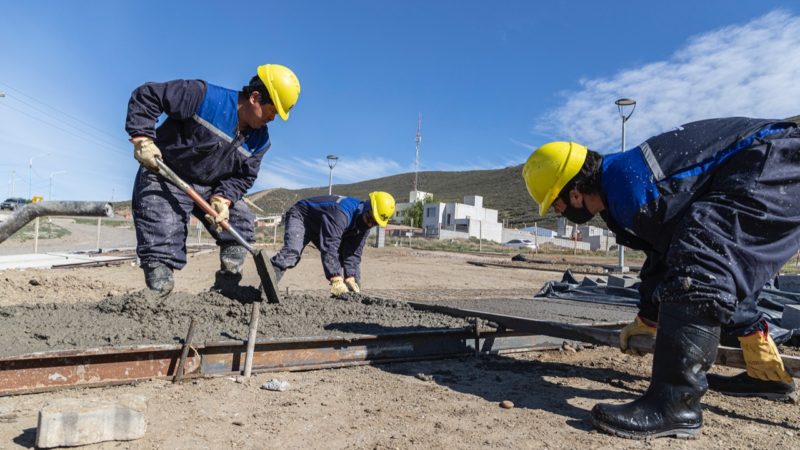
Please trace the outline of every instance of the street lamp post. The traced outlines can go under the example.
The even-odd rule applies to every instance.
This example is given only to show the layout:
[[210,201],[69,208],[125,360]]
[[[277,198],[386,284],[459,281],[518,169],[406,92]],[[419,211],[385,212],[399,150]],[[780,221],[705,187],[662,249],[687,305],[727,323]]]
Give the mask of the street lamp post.
[[32,167],[34,159],[43,156],[48,156],[51,154],[49,153],[44,153],[46,154],[41,154],[31,157],[29,161],[29,189],[28,200],[32,199]]
[[326,157],[329,168],[329,195],[332,195],[332,173],[333,169],[338,161],[338,157],[334,155],[331,154]]
[[66,173],[66,171],[54,171],[56,172],[51,172],[49,179],[49,191],[47,201],[52,201],[53,199],[52,194],[53,178],[55,175],[62,174]]
[[[621,119],[621,152],[626,151],[626,123],[633,113],[636,106],[636,101],[628,98],[620,98],[614,102],[617,105],[619,114]],[[619,257],[617,270],[622,273],[628,272],[629,269],[625,265],[624,247],[618,243]]]

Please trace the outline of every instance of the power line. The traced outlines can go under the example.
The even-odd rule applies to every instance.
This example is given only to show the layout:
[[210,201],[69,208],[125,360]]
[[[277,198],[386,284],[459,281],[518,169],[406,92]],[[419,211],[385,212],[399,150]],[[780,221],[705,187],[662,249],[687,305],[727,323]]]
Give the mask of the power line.
[[[33,97],[17,89],[12,87],[6,83],[0,81],[0,84],[15,92],[59,113],[75,121],[85,125],[109,137],[113,140],[117,140],[119,138],[111,134],[106,131],[95,126],[85,121],[44,102]],[[65,123],[77,129],[74,125],[70,124],[59,117],[50,116]],[[35,109],[37,108],[25,102],[18,98],[14,99]],[[44,112],[42,113],[49,114]]]
[[61,127],[41,118],[35,116],[25,111],[10,105],[5,102],[0,102],[0,106],[11,109],[43,123],[49,126],[81,139],[83,139],[105,147],[110,147],[118,150],[127,152],[127,150],[123,150],[121,147],[98,140],[96,138],[79,135],[67,129]]

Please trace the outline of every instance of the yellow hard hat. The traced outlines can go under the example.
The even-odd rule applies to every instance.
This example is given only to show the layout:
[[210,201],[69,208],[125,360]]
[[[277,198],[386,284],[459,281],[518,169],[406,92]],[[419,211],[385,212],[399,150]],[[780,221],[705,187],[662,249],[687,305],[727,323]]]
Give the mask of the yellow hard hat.
[[288,119],[289,112],[297,101],[301,90],[299,81],[295,74],[288,68],[282,65],[272,64],[267,64],[257,67],[257,74],[266,87],[279,115],[284,121]]
[[372,215],[377,224],[382,227],[385,227],[395,211],[395,201],[392,195],[386,192],[380,191],[376,191],[369,194]]
[[538,203],[540,216],[544,216],[561,191],[574,176],[578,174],[587,156],[587,147],[573,142],[556,141],[542,145],[531,154],[523,168],[522,175],[529,193],[534,200]]

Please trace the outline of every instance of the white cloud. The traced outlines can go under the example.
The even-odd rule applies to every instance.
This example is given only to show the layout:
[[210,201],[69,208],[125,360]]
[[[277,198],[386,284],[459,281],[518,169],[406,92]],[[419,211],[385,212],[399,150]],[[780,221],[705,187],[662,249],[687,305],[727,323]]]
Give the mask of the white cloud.
[[541,117],[534,124],[534,133],[577,141],[604,153],[618,150],[620,145],[620,119],[614,100],[623,96],[637,99],[637,110],[627,124],[627,147],[631,148],[651,136],[691,121],[713,117],[740,116],[783,118],[800,114],[800,81],[800,18],[783,11],[775,11],[742,25],[730,26],[694,37],[668,60],[653,62],[644,66],[625,70],[609,78],[580,80],[581,90],[563,93],[565,104]]

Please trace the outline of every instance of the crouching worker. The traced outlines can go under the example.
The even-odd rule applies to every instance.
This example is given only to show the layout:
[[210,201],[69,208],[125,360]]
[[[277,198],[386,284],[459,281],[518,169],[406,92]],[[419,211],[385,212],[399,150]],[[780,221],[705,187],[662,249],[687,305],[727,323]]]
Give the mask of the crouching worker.
[[600,430],[623,437],[638,439],[667,436],[688,437],[698,434],[702,425],[701,399],[708,388],[706,373],[715,361],[722,326],[739,332],[748,370],[746,376],[767,382],[791,383],[771,336],[752,304],[759,291],[800,248],[800,131],[793,122],[742,118],[724,118],[694,122],[649,139],[630,151],[602,156],[575,142],[551,142],[534,151],[523,168],[523,178],[542,216],[551,208],[573,222],[584,223],[599,213],[622,245],[645,251],[649,255],[642,272],[642,316],[624,332],[622,347],[627,347],[627,337],[642,331],[649,321],[651,331],[657,331],[650,386],[641,398],[624,405],[597,404],[591,411],[592,423]]
[[300,200],[284,214],[285,231],[283,248],[271,259],[277,280],[281,279],[286,270],[295,267],[299,262],[304,249],[311,241],[319,249],[324,273],[330,284],[331,296],[339,297],[349,292],[360,293],[360,266],[362,253],[370,229],[375,226],[385,227],[395,210],[395,199],[386,192],[377,191],[369,194],[369,201],[361,201],[355,198],[333,195],[326,195]]
[[[137,251],[147,287],[161,295],[167,295],[174,287],[173,271],[185,267],[187,228],[191,214],[203,221],[204,213],[187,194],[160,175],[156,160],[160,159],[201,196],[207,199],[218,215],[214,218],[204,216],[213,223],[205,225],[220,247],[220,267],[214,287],[223,288],[239,282],[247,251],[217,225],[225,218],[249,243],[254,241],[254,216],[240,198],[252,187],[258,174],[263,156],[271,146],[267,126],[277,115],[286,120],[300,93],[299,81],[291,70],[281,65],[267,64],[258,67],[250,82],[239,91],[222,88],[200,80],[177,80],[160,83],[147,83],[134,90],[129,101],[125,128],[131,137],[135,157],[141,164],[135,179],[132,200],[132,207],[137,239]],[[156,124],[162,114],[167,116],[157,129]]]

